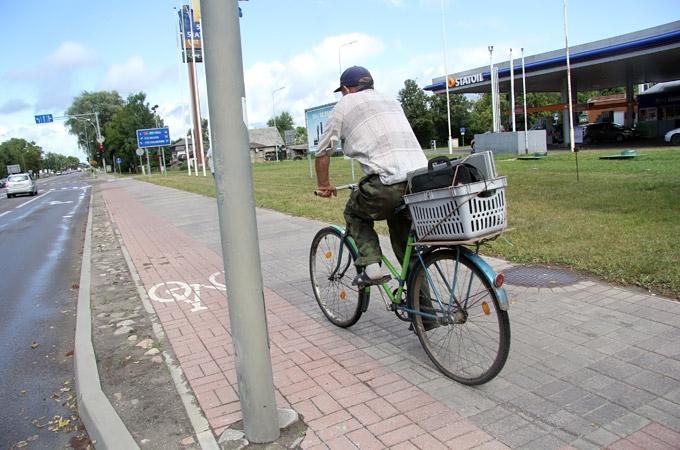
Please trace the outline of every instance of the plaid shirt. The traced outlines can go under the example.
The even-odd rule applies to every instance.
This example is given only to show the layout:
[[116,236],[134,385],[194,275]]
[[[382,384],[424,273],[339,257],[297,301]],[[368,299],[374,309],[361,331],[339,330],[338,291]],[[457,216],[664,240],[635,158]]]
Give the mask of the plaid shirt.
[[399,102],[371,89],[361,91],[343,96],[336,105],[325,126],[325,130],[318,143],[317,155],[322,156],[333,152],[341,140],[344,155],[357,160],[366,175],[378,174],[382,183],[388,185],[405,181],[409,172],[428,165],[427,159],[414,134]]

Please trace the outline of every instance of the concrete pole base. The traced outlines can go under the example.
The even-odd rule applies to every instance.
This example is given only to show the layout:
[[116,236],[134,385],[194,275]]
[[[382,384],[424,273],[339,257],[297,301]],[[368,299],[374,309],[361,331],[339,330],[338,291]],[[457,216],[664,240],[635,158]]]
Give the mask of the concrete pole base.
[[[303,422],[299,421],[299,416],[297,412],[291,409],[285,408],[277,408],[279,426],[281,434],[278,440],[268,445],[268,448],[279,448],[284,449],[297,447],[304,437],[304,431],[306,431],[306,426]],[[243,422],[239,421],[223,432],[218,441],[221,449],[226,450],[239,450],[247,448],[252,445],[246,438],[243,429]]]

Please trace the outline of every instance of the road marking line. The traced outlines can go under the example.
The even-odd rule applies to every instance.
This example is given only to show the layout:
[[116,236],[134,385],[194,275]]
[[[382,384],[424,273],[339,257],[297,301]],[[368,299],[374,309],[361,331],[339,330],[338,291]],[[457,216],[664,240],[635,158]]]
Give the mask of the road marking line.
[[5,215],[10,213],[12,211],[7,211],[5,212],[0,214],[0,218],[1,217]]
[[30,200],[25,202],[22,204],[17,206],[16,209],[22,208],[24,206],[34,201],[39,199],[48,194],[52,191],[51,190],[46,192],[45,192],[42,194],[37,196]]

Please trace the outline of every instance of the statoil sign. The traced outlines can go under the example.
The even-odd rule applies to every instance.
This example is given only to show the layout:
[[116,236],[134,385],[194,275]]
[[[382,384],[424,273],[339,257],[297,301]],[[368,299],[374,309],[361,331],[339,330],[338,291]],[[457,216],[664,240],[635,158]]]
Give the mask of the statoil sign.
[[484,81],[483,73],[479,73],[473,74],[457,78],[451,77],[448,78],[448,87],[451,88],[473,84],[475,84]]

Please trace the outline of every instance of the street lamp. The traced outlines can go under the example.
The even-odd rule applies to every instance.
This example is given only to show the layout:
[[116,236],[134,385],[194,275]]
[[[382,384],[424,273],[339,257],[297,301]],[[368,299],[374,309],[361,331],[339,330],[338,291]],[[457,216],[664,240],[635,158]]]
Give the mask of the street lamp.
[[[284,89],[285,89],[286,86],[281,86],[283,87],[278,88],[273,91],[272,92],[272,105],[273,115],[274,127],[278,134],[278,130],[276,122],[275,101],[275,93],[276,93]],[[275,145],[276,160],[278,163],[279,159],[278,154],[279,148],[278,150],[278,145]]]
[[342,47],[351,45],[358,42],[356,39],[342,44],[338,47],[338,59],[339,73],[339,77],[340,77],[342,73],[341,58],[341,51]]

